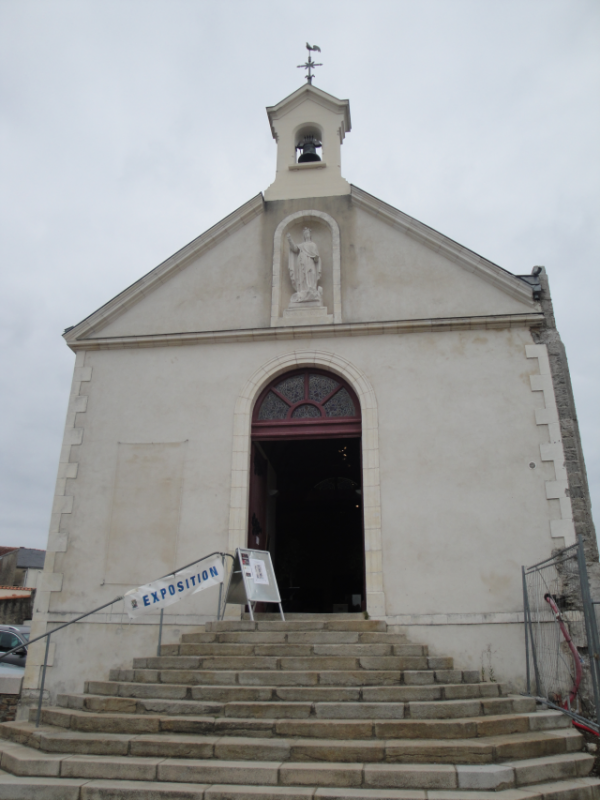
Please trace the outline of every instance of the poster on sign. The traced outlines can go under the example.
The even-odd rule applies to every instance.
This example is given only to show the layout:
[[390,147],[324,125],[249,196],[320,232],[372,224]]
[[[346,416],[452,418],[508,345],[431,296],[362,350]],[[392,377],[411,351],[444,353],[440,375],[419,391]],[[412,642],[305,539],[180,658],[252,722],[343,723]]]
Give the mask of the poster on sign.
[[250,558],[251,576],[255,584],[269,585],[269,579],[263,563],[261,560]]
[[208,588],[222,583],[224,578],[224,568],[220,556],[216,555],[199,563],[193,567],[185,569],[129,591],[124,596],[125,608],[130,618],[135,618],[144,614],[160,611],[166,607],[178,602],[189,595],[195,594]]
[[258,602],[277,603],[280,608],[281,617],[284,619],[280,596],[270,553],[266,551],[237,548],[225,603],[244,605],[248,604],[251,618],[253,619],[253,605]]

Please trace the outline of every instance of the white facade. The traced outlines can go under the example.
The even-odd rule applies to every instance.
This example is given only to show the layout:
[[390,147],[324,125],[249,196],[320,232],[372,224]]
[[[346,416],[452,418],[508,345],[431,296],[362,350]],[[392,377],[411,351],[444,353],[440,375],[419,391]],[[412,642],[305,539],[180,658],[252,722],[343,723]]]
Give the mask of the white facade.
[[[370,615],[407,628],[410,638],[453,658],[461,669],[493,669],[495,677],[519,685],[524,677],[521,565],[540,561],[575,538],[558,416],[547,350],[534,333],[547,323],[529,284],[344,181],[339,168],[340,145],[349,126],[349,105],[311,87],[304,87],[269,112],[279,151],[276,180],[265,194],[257,196],[66,334],[76,359],[44,573],[38,585],[33,636],[202,555],[247,545],[251,415],[257,396],[274,377],[303,366],[325,369],[347,381],[360,399],[362,418],[362,472],[367,610]],[[156,648],[157,615],[129,624],[117,603],[109,614],[102,613],[53,637],[46,685],[52,695],[62,690],[81,691],[83,683]],[[322,260],[323,313],[309,309],[302,320],[284,321],[292,290],[286,266],[286,233],[296,241],[308,224]],[[166,610],[164,642],[176,641],[183,627],[215,618],[215,589]],[[294,169],[294,136],[317,125],[326,166]],[[24,687],[37,688],[44,644],[31,646]]]

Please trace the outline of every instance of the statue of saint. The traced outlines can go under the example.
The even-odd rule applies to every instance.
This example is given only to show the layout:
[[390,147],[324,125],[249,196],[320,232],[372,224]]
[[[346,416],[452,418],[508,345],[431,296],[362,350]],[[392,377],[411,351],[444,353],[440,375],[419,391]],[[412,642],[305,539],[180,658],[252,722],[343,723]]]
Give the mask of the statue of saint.
[[303,242],[297,245],[292,240],[290,234],[287,234],[289,249],[289,260],[288,265],[292,285],[295,291],[290,300],[290,304],[311,301],[316,301],[322,304],[322,287],[317,286],[322,270],[321,261],[317,246],[311,239],[311,230],[306,226],[303,230]]

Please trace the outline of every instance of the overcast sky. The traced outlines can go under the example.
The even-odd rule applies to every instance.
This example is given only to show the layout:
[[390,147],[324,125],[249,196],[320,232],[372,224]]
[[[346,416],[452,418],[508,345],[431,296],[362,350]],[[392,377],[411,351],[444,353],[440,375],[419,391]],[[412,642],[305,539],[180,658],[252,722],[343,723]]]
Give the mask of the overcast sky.
[[314,3],[273,0],[0,0],[0,158],[2,470],[0,481],[0,545],[45,547],[74,356],[60,334],[273,182],[276,150],[264,110],[301,86],[306,41],[322,47],[315,85],[338,97],[350,99],[353,127],[342,148],[344,178],[516,274],[529,273],[535,264],[547,266],[559,330],[567,348],[596,515],[600,504],[600,386],[599,169],[600,5],[596,0],[323,0]]

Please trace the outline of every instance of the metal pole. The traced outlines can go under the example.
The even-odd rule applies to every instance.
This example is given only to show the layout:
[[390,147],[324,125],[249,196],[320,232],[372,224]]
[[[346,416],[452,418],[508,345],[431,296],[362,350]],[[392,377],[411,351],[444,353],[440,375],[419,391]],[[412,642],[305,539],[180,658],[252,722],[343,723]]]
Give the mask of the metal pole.
[[40,721],[44,687],[49,650],[51,635],[49,634],[46,641],[45,655],[42,673],[41,683],[38,704],[36,720],[36,727],[39,727]]
[[532,627],[531,613],[529,603],[528,595],[526,593],[525,598],[525,620],[529,627],[529,638],[531,645],[531,650],[534,668],[534,672],[536,681],[536,691],[537,695],[541,695],[541,684],[538,667],[535,643]]
[[[74,619],[55,628],[51,631],[33,639],[30,639],[27,643],[27,647],[36,642],[78,621],[123,599],[123,596],[119,596],[113,600],[91,611],[85,613]],[[23,647],[23,644],[19,644],[14,648],[4,653],[0,657],[0,663],[7,656]]]
[[[217,620],[221,620],[221,606],[222,602],[223,580],[219,587],[218,605],[217,614]],[[223,555],[221,556],[223,573],[224,572],[225,556]]]
[[523,594],[524,620],[525,639],[526,659],[526,671],[527,693],[531,695],[530,669],[529,656],[529,641],[526,610],[528,605],[526,579],[525,572],[525,568],[523,565],[522,570]]
[[588,652],[596,712],[596,722],[600,725],[600,677],[599,673],[600,667],[600,645],[598,639],[598,633],[595,615],[591,599],[583,541],[583,536],[579,534],[578,539],[579,546],[577,552],[585,623],[588,646]]
[[157,656],[161,656],[162,633],[163,628],[163,624],[164,608],[161,608],[160,615],[159,628],[159,632],[157,650]]

